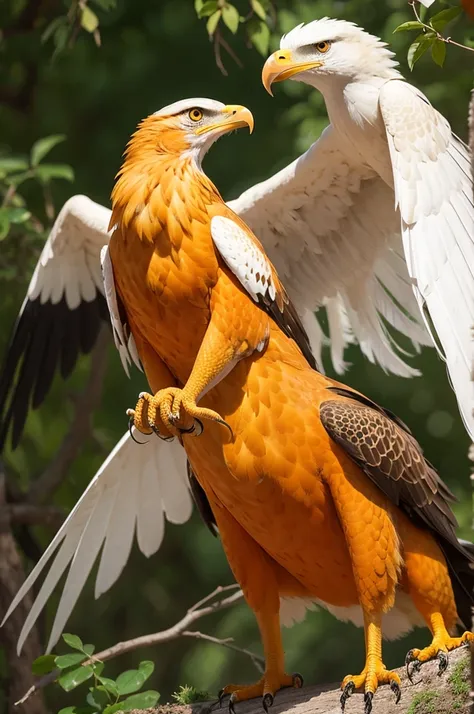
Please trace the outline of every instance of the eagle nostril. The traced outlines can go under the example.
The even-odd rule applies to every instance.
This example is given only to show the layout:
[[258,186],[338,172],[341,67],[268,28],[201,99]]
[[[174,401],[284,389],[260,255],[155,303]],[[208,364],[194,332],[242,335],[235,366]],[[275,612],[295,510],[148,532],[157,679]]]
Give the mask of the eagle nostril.
[[286,59],[285,56],[281,55],[277,58],[282,60]]

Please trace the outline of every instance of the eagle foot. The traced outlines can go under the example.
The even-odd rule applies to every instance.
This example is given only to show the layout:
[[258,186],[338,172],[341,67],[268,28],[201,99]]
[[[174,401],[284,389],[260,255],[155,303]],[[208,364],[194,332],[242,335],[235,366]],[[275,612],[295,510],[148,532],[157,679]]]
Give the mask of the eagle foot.
[[231,684],[221,689],[218,695],[219,706],[222,706],[223,700],[226,696],[230,695],[228,706],[229,712],[235,714],[235,703],[259,697],[262,697],[262,706],[267,714],[269,709],[273,705],[275,693],[280,689],[287,687],[301,688],[303,685],[303,679],[301,675],[297,673],[290,675],[285,674],[281,675],[269,673],[266,673],[255,685],[237,685]]
[[389,684],[392,691],[395,695],[395,701],[396,705],[400,701],[401,693],[400,685],[401,681],[397,673],[387,670],[380,659],[373,662],[368,662],[360,675],[347,675],[344,679],[341,685],[342,693],[340,699],[341,707],[341,711],[344,712],[347,701],[357,689],[364,689],[364,714],[370,714],[372,710],[372,704],[374,695],[379,685],[385,684]]
[[233,433],[231,427],[222,419],[218,413],[210,409],[197,407],[195,401],[188,396],[185,390],[173,387],[158,391],[155,395],[144,392],[140,393],[135,409],[129,409],[127,413],[131,419],[131,424],[142,433],[147,434],[154,433],[162,439],[169,440],[175,436],[179,438],[186,434],[200,436],[204,429],[203,424],[204,420],[214,421],[228,428],[233,439]]
[[440,636],[435,636],[431,644],[427,647],[423,649],[411,649],[407,654],[405,660],[407,675],[409,680],[413,683],[413,676],[421,670],[421,666],[427,662],[436,659],[438,660],[438,676],[441,676],[447,669],[449,662],[448,652],[470,643],[474,641],[474,634],[467,631],[460,637]]

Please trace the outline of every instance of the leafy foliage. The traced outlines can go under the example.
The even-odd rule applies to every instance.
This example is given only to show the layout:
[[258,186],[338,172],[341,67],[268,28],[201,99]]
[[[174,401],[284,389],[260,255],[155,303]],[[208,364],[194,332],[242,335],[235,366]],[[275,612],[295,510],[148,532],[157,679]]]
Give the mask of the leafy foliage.
[[94,645],[86,644],[76,635],[64,633],[62,638],[72,651],[63,655],[44,655],[35,660],[32,668],[33,674],[44,675],[57,670],[57,682],[67,694],[88,681],[92,682],[83,704],[63,707],[58,714],[113,714],[118,711],[129,711],[133,709],[144,709],[155,706],[161,696],[154,690],[140,691],[154,671],[154,664],[150,661],[141,661],[136,669],[127,670],[118,675],[116,680],[103,676],[104,662],[93,659]]
[[205,691],[201,691],[192,686],[185,685],[180,687],[178,691],[173,693],[172,697],[178,704],[185,705],[189,705],[198,702],[204,701],[208,701],[212,698],[209,692]]

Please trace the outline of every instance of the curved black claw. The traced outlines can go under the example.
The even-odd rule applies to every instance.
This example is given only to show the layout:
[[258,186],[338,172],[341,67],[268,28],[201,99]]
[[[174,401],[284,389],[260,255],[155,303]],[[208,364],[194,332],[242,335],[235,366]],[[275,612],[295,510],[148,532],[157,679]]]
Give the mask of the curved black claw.
[[270,707],[273,705],[274,699],[273,695],[269,693],[268,693],[266,694],[265,694],[262,700],[262,704],[263,708],[267,714]]
[[355,690],[355,684],[353,681],[349,681],[345,686],[341,695],[340,699],[341,707],[341,711],[344,712],[346,703]]
[[174,437],[172,435],[168,436],[164,436],[155,425],[151,425],[151,428],[154,434],[163,441],[168,442],[169,442],[173,441]]
[[445,652],[441,650],[439,650],[437,654],[438,666],[438,676],[441,676],[446,670],[448,666],[449,660],[448,654]]
[[134,442],[140,445],[143,445],[148,442],[143,442],[136,439],[133,433],[132,428],[134,425],[134,418],[130,416],[129,421],[129,432],[131,437]]
[[392,691],[395,695],[395,703],[398,704],[400,700],[401,696],[401,690],[399,684],[395,681],[391,681],[390,683],[390,687]]
[[229,430],[231,437],[232,440],[234,440],[234,436],[233,431],[231,427],[226,421],[221,419],[217,419],[216,422],[224,426]]
[[421,667],[421,663],[415,658],[413,654],[413,650],[409,650],[406,656],[405,660],[406,670],[407,676],[411,684],[415,684],[413,678],[414,674],[419,673]]
[[195,430],[195,424],[193,423],[190,427],[186,429],[180,428],[179,429],[180,434],[192,434]]
[[219,708],[222,708],[223,701],[226,696],[230,696],[226,693],[225,692],[223,687],[218,693],[218,700]]
[[198,437],[203,433],[204,429],[204,427],[202,421],[199,419],[195,418],[194,422],[195,421],[198,425],[200,429],[198,434],[196,430],[195,436]]
[[233,693],[230,697],[228,705],[229,712],[232,714],[236,714],[235,711],[234,705],[236,700],[235,699],[234,695]]
[[304,684],[304,680],[301,674],[297,673],[293,673],[292,676],[292,686],[295,688],[302,688]]
[[366,692],[364,696],[364,714],[371,714],[372,710],[372,703],[374,695],[373,692]]

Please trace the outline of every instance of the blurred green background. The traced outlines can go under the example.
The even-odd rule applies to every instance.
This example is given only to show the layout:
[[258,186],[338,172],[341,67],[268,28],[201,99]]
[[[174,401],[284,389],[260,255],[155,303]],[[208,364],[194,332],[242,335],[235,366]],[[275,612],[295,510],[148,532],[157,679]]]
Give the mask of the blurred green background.
[[[260,82],[263,57],[240,36],[224,35],[244,65],[240,68],[224,53],[228,77],[219,72],[203,21],[197,18],[192,0],[121,0],[107,13],[98,8],[102,46],[98,48],[89,34],[81,32],[72,46],[52,58],[53,44],[40,42],[44,24],[23,33],[7,33],[27,3],[5,0],[0,5],[0,26],[6,30],[0,45],[0,152],[24,155],[38,138],[61,133],[68,138],[51,152],[51,160],[73,166],[75,182],[54,181],[51,192],[57,212],[68,197],[81,192],[106,206],[126,142],[141,118],[169,103],[185,97],[203,96],[246,105],[253,111],[257,126],[251,138],[246,131],[228,137],[211,150],[204,167],[226,198],[236,197],[242,190],[285,165],[316,139],[327,122],[320,95],[299,83],[276,86],[276,98],[270,99]],[[136,551],[113,590],[94,601],[91,578],[66,628],[100,649],[119,641],[168,627],[183,616],[187,608],[216,587],[233,581],[220,545],[195,515],[186,526],[168,526],[164,545],[149,561]],[[352,365],[343,380],[397,413],[412,429],[427,455],[459,498],[455,510],[461,525],[459,534],[470,539],[471,508],[469,478],[468,444],[443,365],[431,349],[411,360],[423,373],[423,377],[405,380],[390,376],[363,360],[355,347],[347,355]],[[163,702],[183,683],[214,692],[229,681],[253,681],[257,674],[249,658],[215,645],[183,638],[149,651],[133,653],[106,664],[111,676],[145,658],[155,660],[156,668],[149,686],[160,690]],[[307,683],[333,682],[363,667],[363,632],[339,622],[322,610],[309,614],[304,622],[284,632],[288,671],[301,671]],[[53,500],[68,511],[126,427],[125,412],[146,384],[136,370],[128,381],[111,344],[102,405],[94,415],[94,439],[90,439]],[[72,416],[71,394],[80,390],[88,371],[89,359],[83,359],[70,382],[57,381],[45,406],[30,416],[20,448],[5,455],[9,473],[24,488],[45,468],[61,442]],[[404,0],[388,2],[306,0],[276,3],[276,22],[271,42],[273,50],[281,33],[299,23],[326,15],[353,20],[391,43],[407,75],[406,52],[412,38],[404,33],[392,35],[393,28],[413,15]],[[470,53],[450,47],[445,67],[441,70],[426,56],[416,66],[411,79],[449,119],[458,135],[467,139],[467,110],[473,76]],[[39,240],[24,241],[17,230],[8,235],[0,245],[0,356],[4,351],[41,245]],[[199,622],[197,629],[219,637],[235,637],[235,644],[260,652],[259,637],[252,613],[243,604]],[[408,649],[428,642],[428,632],[420,630],[403,640],[385,645],[386,666],[400,666]],[[42,189],[31,180],[21,187],[29,205],[47,226]],[[51,686],[47,692],[52,711],[75,700]],[[63,11],[61,3],[45,3],[45,16],[53,17]],[[44,643],[55,607],[53,598],[47,618],[41,624]],[[54,532],[43,529],[36,533],[44,547]],[[11,100],[22,90],[22,102]]]

